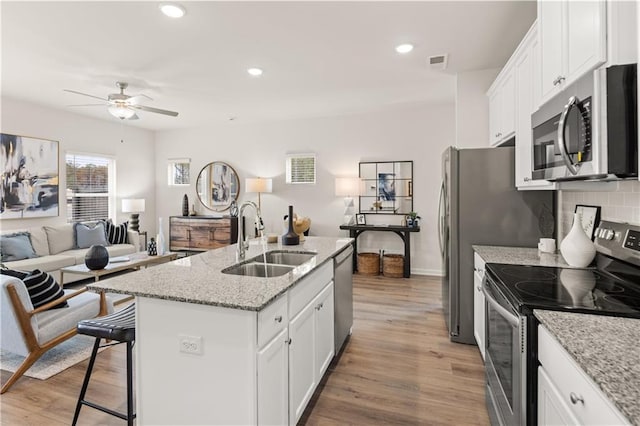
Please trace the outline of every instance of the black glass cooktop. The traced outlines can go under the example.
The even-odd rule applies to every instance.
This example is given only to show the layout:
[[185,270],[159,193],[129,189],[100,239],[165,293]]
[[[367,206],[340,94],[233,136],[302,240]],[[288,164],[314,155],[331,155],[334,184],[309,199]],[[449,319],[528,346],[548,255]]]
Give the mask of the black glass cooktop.
[[535,266],[526,266],[488,263],[486,267],[488,276],[521,313],[529,313],[534,309],[560,310],[640,318],[640,271],[624,274],[617,276],[603,270],[587,269],[571,269]]

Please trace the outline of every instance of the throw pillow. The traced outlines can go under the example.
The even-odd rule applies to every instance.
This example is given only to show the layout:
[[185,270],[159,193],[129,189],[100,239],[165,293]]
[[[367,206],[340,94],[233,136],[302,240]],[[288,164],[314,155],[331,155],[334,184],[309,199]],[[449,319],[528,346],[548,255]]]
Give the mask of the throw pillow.
[[47,235],[50,254],[53,255],[60,253],[64,251],[71,250],[75,247],[75,241],[73,228],[72,224],[62,224],[64,225],[52,226],[45,226],[43,227]]
[[27,276],[29,275],[29,272],[27,272],[15,270],[5,268],[1,268],[3,269],[0,269],[0,274],[14,277],[19,279],[22,280]]
[[26,232],[22,233],[11,234],[0,236],[0,244],[1,260],[2,262],[22,260],[37,257],[30,240],[29,233]]
[[105,222],[107,239],[110,244],[125,244],[128,242],[127,233],[128,221],[118,225],[114,225],[110,219]]
[[106,232],[104,222],[99,222],[92,226],[87,224],[77,223],[74,226],[74,230],[76,237],[76,247],[81,249],[90,247],[97,244],[98,245],[107,246],[108,244],[106,237]]
[[[62,288],[52,276],[45,272],[35,269],[27,276],[22,280],[27,288],[30,298],[35,309],[45,304],[60,298],[64,296],[64,292]],[[54,309],[68,307],[67,301],[65,301],[51,308]]]

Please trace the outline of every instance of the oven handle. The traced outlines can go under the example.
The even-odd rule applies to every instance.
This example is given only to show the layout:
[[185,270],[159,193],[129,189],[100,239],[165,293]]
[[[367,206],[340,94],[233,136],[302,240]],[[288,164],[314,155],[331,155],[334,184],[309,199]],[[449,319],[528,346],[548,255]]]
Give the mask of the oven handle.
[[520,324],[520,319],[515,315],[505,308],[499,304],[486,288],[486,286],[483,286],[482,290],[485,296],[486,301],[503,317],[511,324],[515,327],[518,327]]
[[559,123],[557,137],[555,143],[555,149],[560,152],[564,163],[571,174],[575,176],[578,172],[577,166],[572,161],[569,155],[565,139],[566,121],[571,108],[578,105],[578,99],[576,96],[572,96],[569,100],[562,113]]
[[443,212],[443,206],[445,201],[444,199],[445,183],[443,179],[440,189],[438,211],[438,241],[441,255],[444,259],[445,252],[444,243],[444,224],[445,218]]

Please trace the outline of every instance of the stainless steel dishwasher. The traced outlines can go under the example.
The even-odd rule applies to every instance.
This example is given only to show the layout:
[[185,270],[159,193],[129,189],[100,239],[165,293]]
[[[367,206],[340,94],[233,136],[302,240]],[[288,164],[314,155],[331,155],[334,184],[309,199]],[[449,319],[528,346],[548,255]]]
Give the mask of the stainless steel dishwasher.
[[347,337],[351,334],[353,319],[353,263],[352,259],[353,253],[353,248],[350,244],[347,248],[334,257],[334,297],[335,319],[334,329],[335,345],[335,353],[338,354]]

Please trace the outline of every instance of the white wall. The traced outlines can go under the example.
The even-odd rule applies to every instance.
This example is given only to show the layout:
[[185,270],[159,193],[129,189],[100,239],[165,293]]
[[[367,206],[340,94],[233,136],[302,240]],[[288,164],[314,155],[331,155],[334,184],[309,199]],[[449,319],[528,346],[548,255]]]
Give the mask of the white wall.
[[[183,194],[187,193],[191,204],[195,203],[199,214],[210,214],[196,199],[195,183],[199,170],[210,161],[223,161],[231,165],[240,176],[241,192],[239,201],[256,200],[257,194],[244,194],[244,178],[257,176],[273,178],[273,193],[262,195],[262,209],[267,232],[283,233],[283,217],[287,212],[287,205],[292,204],[296,213],[312,218],[311,234],[329,236],[347,235],[346,231],[339,230],[343,215],[343,199],[334,195],[334,176],[358,176],[358,162],[382,160],[414,160],[414,209],[422,216],[421,231],[412,237],[412,269],[414,273],[440,274],[441,264],[437,240],[437,213],[441,171],[440,161],[443,150],[455,142],[454,104],[438,105],[415,105],[358,115],[253,124],[244,124],[240,121],[197,129],[162,131],[156,133],[156,183],[157,215],[166,218],[172,215],[180,215]],[[285,155],[295,153],[313,152],[317,154],[317,185],[285,185]],[[191,157],[192,182],[189,188],[167,186],[167,159]],[[402,253],[402,242],[397,236],[378,232],[367,232],[359,238],[361,250],[385,248],[389,252]],[[399,223],[402,216],[367,216],[368,223],[380,222]],[[168,224],[164,231],[168,236]]]
[[58,217],[23,219],[6,219],[1,221],[0,226],[4,229],[13,229],[65,223],[67,219],[66,204],[64,197],[66,184],[65,167],[65,153],[69,151],[113,156],[116,160],[116,192],[117,196],[116,209],[117,215],[115,219],[119,222],[127,220],[129,215],[121,212],[121,199],[133,197],[146,199],[146,212],[140,215],[141,230],[155,230],[154,223],[155,213],[155,181],[154,132],[123,125],[118,122],[98,120],[70,112],[52,109],[26,102],[3,97],[0,129],[2,133],[22,135],[59,141],[60,208]]
[[486,93],[501,69],[495,68],[461,73],[456,74],[456,146],[463,148],[489,147],[489,103]]

